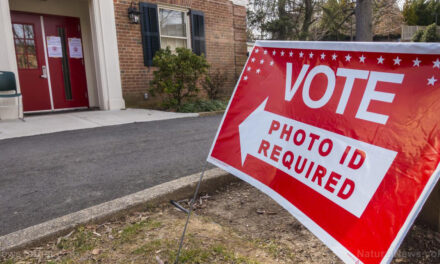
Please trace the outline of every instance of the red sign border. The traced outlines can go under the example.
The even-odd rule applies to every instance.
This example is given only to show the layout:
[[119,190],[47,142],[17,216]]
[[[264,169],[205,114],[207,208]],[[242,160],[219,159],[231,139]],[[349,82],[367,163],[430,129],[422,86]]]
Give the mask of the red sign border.
[[[327,246],[342,260],[346,263],[358,264],[363,263],[352,253],[316,223],[292,204],[269,187],[243,172],[213,157],[212,153],[224,121],[228,113],[229,109],[245,70],[244,68],[235,87],[218,129],[210,150],[207,161],[216,166],[232,174],[245,181],[269,196],[290,213],[305,226],[319,239]],[[267,48],[287,48],[317,50],[347,51],[376,52],[379,50],[385,53],[402,53],[439,54],[440,45],[432,43],[396,43],[352,42],[329,42],[307,41],[275,41],[259,40],[254,44],[253,49],[256,47]],[[383,264],[389,264],[392,260],[397,251],[429,196],[440,178],[440,163],[424,187],[422,192],[410,212],[401,228],[380,263]],[[250,58],[249,56],[245,65],[247,65]]]

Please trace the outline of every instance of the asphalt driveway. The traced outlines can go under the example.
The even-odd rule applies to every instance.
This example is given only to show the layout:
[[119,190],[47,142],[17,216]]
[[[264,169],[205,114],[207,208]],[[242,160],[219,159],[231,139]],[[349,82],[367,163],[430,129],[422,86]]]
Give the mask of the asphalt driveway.
[[222,116],[207,117],[187,118],[148,122],[70,131],[36,136],[0,140],[0,236],[73,212],[187,175],[201,171]]

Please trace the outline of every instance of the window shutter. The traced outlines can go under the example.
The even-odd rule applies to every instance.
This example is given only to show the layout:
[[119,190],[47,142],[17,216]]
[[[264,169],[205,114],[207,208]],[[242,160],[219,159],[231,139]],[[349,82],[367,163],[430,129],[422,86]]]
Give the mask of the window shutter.
[[141,20],[141,28],[143,48],[144,60],[144,66],[153,66],[153,58],[156,51],[160,49],[160,39],[157,10],[157,5],[149,3],[140,2]]
[[194,53],[198,55],[205,54],[206,57],[205,33],[205,29],[204,16],[203,12],[191,10],[191,20],[192,28],[191,33],[192,48]]

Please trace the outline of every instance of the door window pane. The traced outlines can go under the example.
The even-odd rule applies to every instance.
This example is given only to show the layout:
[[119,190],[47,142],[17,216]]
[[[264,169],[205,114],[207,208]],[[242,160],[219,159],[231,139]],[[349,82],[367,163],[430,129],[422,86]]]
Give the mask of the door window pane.
[[24,41],[21,39],[16,39],[15,41],[16,53],[23,54],[25,53],[25,48]]
[[24,34],[23,25],[21,24],[13,24],[13,29],[14,37],[17,38],[24,38]]
[[27,24],[13,24],[13,28],[15,48],[16,51],[17,63],[19,69],[38,69],[38,61],[36,51],[36,47],[34,29],[33,25]]
[[37,57],[34,55],[29,55],[27,56],[28,60],[28,68],[30,69],[34,69],[38,68],[38,66]]
[[27,52],[28,55],[36,55],[35,44],[34,40],[26,40],[26,44]]
[[33,27],[30,25],[24,25],[25,38],[26,37],[28,39],[33,39],[34,37]]
[[18,68],[23,69],[27,68],[27,62],[26,55],[24,54],[17,54],[17,60]]

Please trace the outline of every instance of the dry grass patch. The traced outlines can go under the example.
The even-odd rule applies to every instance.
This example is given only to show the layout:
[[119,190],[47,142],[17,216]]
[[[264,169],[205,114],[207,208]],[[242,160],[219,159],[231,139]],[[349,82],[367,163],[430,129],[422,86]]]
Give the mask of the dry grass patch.
[[[265,195],[245,183],[235,183],[219,190],[210,196],[204,195],[199,198],[189,228],[179,263],[222,263],[245,264],[271,263],[331,264],[342,263],[333,253],[288,213]],[[187,216],[166,203],[157,207],[147,207],[145,211],[134,213],[123,218],[100,225],[90,225],[79,227],[69,234],[43,245],[14,253],[0,254],[0,264],[25,263],[60,264],[81,263],[133,263],[170,264],[174,263],[182,230]],[[430,263],[440,263],[440,233],[415,225],[411,230],[393,262],[401,264]],[[184,200],[181,205],[187,206]]]

